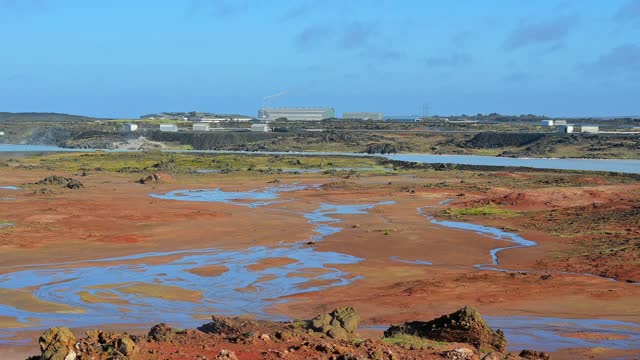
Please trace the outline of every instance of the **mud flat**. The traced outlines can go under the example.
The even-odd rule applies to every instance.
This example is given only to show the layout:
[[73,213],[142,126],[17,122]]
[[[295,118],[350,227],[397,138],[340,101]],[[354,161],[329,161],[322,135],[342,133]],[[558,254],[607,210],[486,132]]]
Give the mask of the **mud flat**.
[[[563,359],[608,347],[601,359],[640,350],[640,287],[626,280],[635,278],[632,266],[610,260],[621,254],[632,260],[638,227],[633,211],[640,199],[622,194],[637,194],[638,180],[620,175],[481,172],[469,171],[399,170],[395,173],[372,172],[346,177],[330,173],[293,173],[275,174],[244,171],[232,173],[176,173],[175,182],[144,185],[135,183],[140,174],[98,171],[80,177],[76,171],[56,173],[78,179],[85,185],[79,189],[32,185],[52,172],[44,168],[0,168],[3,181],[21,189],[7,190],[15,200],[0,213],[0,221],[14,225],[0,229],[0,295],[1,347],[33,349],[33,335],[50,326],[135,328],[165,321],[180,327],[196,327],[199,319],[213,313],[275,319],[307,318],[343,304],[358,308],[366,326],[384,326],[417,319],[431,319],[471,303],[479,308],[492,326],[503,329],[514,349],[532,341]],[[568,220],[576,210],[592,220],[601,211],[625,216],[598,219],[586,234],[570,237],[557,219]],[[593,246],[605,237],[629,241],[611,254]],[[590,256],[597,256],[609,270],[599,273],[588,267]],[[623,232],[607,233],[617,226]],[[625,276],[594,276],[609,273]]]

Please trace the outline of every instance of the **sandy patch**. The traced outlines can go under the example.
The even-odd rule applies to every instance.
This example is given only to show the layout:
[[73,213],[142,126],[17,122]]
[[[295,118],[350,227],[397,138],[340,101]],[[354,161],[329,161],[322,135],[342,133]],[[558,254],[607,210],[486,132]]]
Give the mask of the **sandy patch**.
[[42,300],[35,297],[31,291],[24,290],[4,289],[0,289],[0,298],[3,305],[11,306],[23,311],[42,313],[85,313],[84,309]]
[[273,258],[267,258],[260,261],[254,264],[247,266],[246,268],[252,271],[260,271],[271,268],[281,267],[299,262],[297,260],[285,257],[275,257]]
[[226,266],[213,265],[209,265],[207,266],[199,267],[188,270],[190,273],[204,277],[215,277],[221,275],[229,270]]

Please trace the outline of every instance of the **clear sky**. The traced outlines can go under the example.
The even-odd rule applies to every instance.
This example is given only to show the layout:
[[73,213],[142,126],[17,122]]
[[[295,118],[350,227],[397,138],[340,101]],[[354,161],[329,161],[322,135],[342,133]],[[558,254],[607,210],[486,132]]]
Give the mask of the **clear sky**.
[[285,91],[285,95],[272,99],[271,106],[333,106],[338,114],[347,111],[382,111],[386,114],[421,114],[423,103],[430,103],[431,114],[491,113],[519,114],[530,113],[564,116],[640,114],[640,0],[289,0],[0,0],[0,111],[50,111],[109,117],[133,117],[158,111],[200,111],[241,113],[255,116],[265,96]]

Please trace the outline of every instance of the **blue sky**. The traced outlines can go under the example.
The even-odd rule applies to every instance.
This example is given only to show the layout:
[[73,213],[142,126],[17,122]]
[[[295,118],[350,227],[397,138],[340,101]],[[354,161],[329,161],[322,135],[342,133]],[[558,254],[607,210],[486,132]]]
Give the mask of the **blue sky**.
[[369,0],[183,0],[0,0],[0,111],[51,111],[110,117],[133,117],[150,112],[195,110],[255,114],[265,96],[285,91],[285,95],[272,99],[271,106],[333,106],[338,114],[344,111],[382,111],[388,114],[420,114],[424,103],[429,103],[432,114],[491,113],[519,114],[526,113],[567,116],[640,114],[640,0]]

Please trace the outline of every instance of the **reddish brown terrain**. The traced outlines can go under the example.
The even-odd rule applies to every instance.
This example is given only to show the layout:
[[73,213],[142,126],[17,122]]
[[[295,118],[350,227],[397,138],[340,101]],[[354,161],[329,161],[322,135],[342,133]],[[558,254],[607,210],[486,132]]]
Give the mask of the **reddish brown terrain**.
[[[227,191],[246,191],[268,187],[275,176],[255,174],[176,174],[174,180],[145,185],[136,183],[140,175],[99,171],[81,177],[72,172],[0,167],[1,185],[17,185],[22,190],[0,190],[0,198],[13,198],[1,202],[0,221],[14,224],[0,229],[0,274],[8,274],[36,267],[41,269],[88,268],[115,265],[138,266],[168,263],[180,259],[182,255],[122,259],[96,264],[89,261],[145,253],[212,248],[241,252],[256,246],[274,247],[301,241],[316,251],[346,254],[363,259],[356,263],[309,267],[286,276],[305,279],[300,291],[269,303],[265,313],[279,318],[306,319],[341,306],[356,307],[362,318],[360,337],[374,339],[348,351],[365,359],[378,349],[391,358],[377,338],[388,325],[415,320],[429,320],[471,304],[490,317],[528,316],[567,319],[604,319],[623,322],[637,332],[640,324],[640,286],[631,283],[640,281],[640,182],[632,177],[612,175],[601,176],[536,172],[414,171],[391,175],[367,175],[345,179],[324,174],[279,175],[280,184],[321,185],[280,194],[280,202],[256,208],[223,203],[164,200],[148,196],[175,190],[217,188]],[[203,301],[202,292],[159,282],[154,284],[112,283],[102,292],[91,289],[73,289],[83,302],[68,304],[37,298],[37,288],[0,288],[0,303],[35,315],[28,317],[0,316],[0,337],[14,342],[0,346],[7,359],[22,359],[39,351],[35,339],[43,332],[38,314],[84,313],[87,304],[121,304],[124,312],[131,304],[130,296],[199,303]],[[346,352],[328,353],[322,337],[298,336],[291,342],[270,338],[237,343],[195,330],[182,332],[170,341],[141,341],[135,359],[214,359],[223,348],[233,351],[239,359],[278,358],[338,358]],[[426,217],[494,226],[537,242],[538,246],[503,251],[498,253],[500,271],[480,270],[475,264],[491,265],[490,250],[505,246],[505,242],[470,231],[435,225]],[[394,203],[376,206],[359,215],[336,215],[341,231],[316,242],[310,240],[315,228],[301,213],[311,213],[322,204],[375,204],[390,201]],[[554,349],[553,359],[638,357],[640,346],[633,337],[626,349],[609,349],[605,346]],[[276,256],[246,265],[249,271],[262,271],[295,265],[299,260]],[[161,311],[149,323],[94,324],[90,326],[144,334],[142,328],[164,321]],[[55,185],[31,185],[53,173],[82,181],[83,188],[71,189]],[[577,329],[561,335],[568,339],[582,338],[626,341],[623,333],[608,334]],[[190,273],[205,278],[223,276],[229,268],[213,263],[194,268]],[[401,346],[391,348],[397,358],[440,358],[439,350],[420,355]],[[330,286],[333,280],[321,277],[331,268],[343,271],[350,282],[343,286]],[[278,275],[256,281],[242,290],[246,293],[260,293],[260,284],[275,279]],[[207,321],[195,313],[191,329]],[[86,326],[71,329],[79,336]],[[122,296],[114,297],[111,289],[117,289]]]

